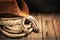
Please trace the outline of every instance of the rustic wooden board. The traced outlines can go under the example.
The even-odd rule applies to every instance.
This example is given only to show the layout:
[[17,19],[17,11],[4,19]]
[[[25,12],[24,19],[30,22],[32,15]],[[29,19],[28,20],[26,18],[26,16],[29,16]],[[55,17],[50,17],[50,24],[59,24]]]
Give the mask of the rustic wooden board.
[[54,13],[52,17],[54,25],[57,38],[57,40],[60,40],[60,14],[57,15],[55,14]]
[[45,14],[43,14],[42,17],[42,21],[43,33],[43,39],[46,40],[55,40],[55,34],[52,23],[51,15]]
[[41,20],[41,14],[38,13],[38,15],[33,15],[34,19],[36,20],[37,26],[39,29],[39,33],[32,32],[31,35],[31,40],[42,40],[42,31]]
[[30,34],[26,36],[18,39],[19,40],[30,40]]

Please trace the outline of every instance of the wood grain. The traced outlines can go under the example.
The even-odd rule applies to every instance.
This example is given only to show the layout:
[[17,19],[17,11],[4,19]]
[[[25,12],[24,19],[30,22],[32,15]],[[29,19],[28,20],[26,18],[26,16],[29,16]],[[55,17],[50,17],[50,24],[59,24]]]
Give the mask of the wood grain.
[[51,15],[44,14],[43,16],[42,14],[42,20],[43,32],[43,39],[46,40],[55,40],[55,35],[52,23]]
[[54,25],[57,38],[57,40],[60,40],[60,13],[59,15],[55,15],[55,13],[52,17]]

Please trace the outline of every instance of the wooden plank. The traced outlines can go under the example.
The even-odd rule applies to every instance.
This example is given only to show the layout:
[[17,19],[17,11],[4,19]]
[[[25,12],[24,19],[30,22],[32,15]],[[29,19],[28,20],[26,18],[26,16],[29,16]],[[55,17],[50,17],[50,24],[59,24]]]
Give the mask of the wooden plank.
[[30,34],[24,37],[18,39],[20,40],[30,40]]
[[56,36],[57,36],[57,40],[60,40],[60,14],[57,15],[53,14],[55,15],[51,17],[53,17],[53,23],[55,28]]
[[56,40],[55,37],[55,33],[53,27],[51,15],[47,14],[43,14],[42,17],[42,21],[43,33],[43,40]]
[[42,40],[42,31],[41,20],[41,14],[38,13],[38,15],[34,15],[35,13],[31,16],[33,16],[37,24],[37,26],[39,29],[39,33],[32,32],[31,35],[31,40]]
[[10,37],[6,38],[6,40],[18,40],[18,38],[8,38]]

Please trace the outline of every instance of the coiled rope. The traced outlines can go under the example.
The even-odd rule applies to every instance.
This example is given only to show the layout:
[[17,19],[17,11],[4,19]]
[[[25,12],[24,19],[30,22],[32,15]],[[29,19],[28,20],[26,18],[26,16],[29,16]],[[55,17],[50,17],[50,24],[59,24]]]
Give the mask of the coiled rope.
[[[36,24],[34,20],[30,18],[0,18],[0,31],[5,35],[9,37],[21,37],[25,36],[30,33],[34,30],[37,32],[39,32],[39,29],[38,29]],[[26,21],[27,19],[27,23]]]

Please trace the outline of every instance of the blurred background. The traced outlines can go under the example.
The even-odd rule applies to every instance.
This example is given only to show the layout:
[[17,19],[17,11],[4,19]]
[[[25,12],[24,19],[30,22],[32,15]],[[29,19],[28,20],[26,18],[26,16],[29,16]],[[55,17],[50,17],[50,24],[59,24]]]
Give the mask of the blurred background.
[[60,10],[60,0],[24,0],[27,4],[29,8],[30,12],[60,12],[59,8]]

